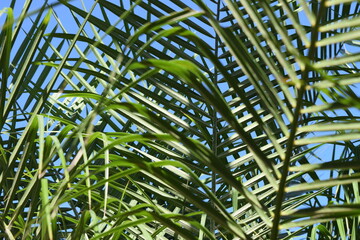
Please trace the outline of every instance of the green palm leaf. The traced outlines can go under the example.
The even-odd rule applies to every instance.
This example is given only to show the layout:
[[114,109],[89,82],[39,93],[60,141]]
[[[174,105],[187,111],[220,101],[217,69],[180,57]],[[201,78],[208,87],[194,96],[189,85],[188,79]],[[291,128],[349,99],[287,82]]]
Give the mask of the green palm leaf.
[[27,1],[19,14],[17,2],[13,0],[1,13],[6,17],[2,23],[0,54],[0,123],[1,135],[0,153],[1,219],[0,232],[3,237],[12,239],[278,239],[335,237],[356,239],[358,230],[359,130],[358,62],[359,4],[355,1],[235,1],[231,0],[217,1],[118,1],[98,0],[93,2],[61,1],[52,5],[45,1],[40,8]]

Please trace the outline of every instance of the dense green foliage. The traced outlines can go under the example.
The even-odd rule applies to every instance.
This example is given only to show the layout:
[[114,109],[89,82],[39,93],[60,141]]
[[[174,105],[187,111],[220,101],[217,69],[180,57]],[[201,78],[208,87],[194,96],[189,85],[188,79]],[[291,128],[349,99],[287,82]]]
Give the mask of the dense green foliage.
[[11,0],[0,3],[0,153],[0,235],[2,239],[285,239],[360,239],[360,186],[360,126],[359,69],[360,5],[358,1],[340,0],[137,0],[54,1]]

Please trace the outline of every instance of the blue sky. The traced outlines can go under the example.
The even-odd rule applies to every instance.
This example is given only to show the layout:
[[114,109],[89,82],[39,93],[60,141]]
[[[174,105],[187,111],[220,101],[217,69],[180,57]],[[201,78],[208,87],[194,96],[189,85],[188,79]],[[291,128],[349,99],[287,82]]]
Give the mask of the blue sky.
[[[74,20],[74,19],[66,8],[62,6],[56,6],[55,11],[61,21],[61,23],[67,32],[74,33],[78,30],[78,24]],[[324,146],[315,152],[320,157],[325,161],[332,157],[331,154],[332,150],[328,146]],[[80,8],[90,9],[94,1],[84,1],[77,0],[70,2]],[[18,0],[15,6],[15,16],[19,15],[22,8],[21,6],[22,2]],[[183,1],[183,3],[193,8],[198,9],[196,5],[190,1]],[[141,14],[146,12],[140,7],[136,7],[134,12]],[[119,17],[109,13],[109,18],[115,22]],[[24,31],[29,26],[31,26],[30,20],[32,16],[25,21],[30,25],[24,24]],[[3,11],[0,17],[0,23],[4,21],[6,15]],[[179,10],[181,9],[174,4],[167,5],[175,10]],[[49,32],[54,26],[55,20],[53,17],[52,22],[48,28]],[[0,1],[0,9],[1,9],[8,4],[4,1]],[[349,47],[347,46],[347,50],[354,51],[359,49],[353,46]],[[31,10],[36,12],[37,8],[36,4],[32,4]],[[216,5],[209,1],[209,6],[215,10]],[[92,32],[90,28],[87,24],[86,29],[87,34]],[[98,7],[94,9],[96,15],[96,12],[100,13],[100,9]],[[211,43],[214,39],[208,38],[207,40],[211,46]],[[315,162],[319,160],[315,157],[311,157]],[[305,15],[302,20],[303,22],[307,22]],[[56,1],[49,1],[49,4],[56,3]],[[208,31],[214,34],[213,30],[209,28]],[[81,47],[82,42],[77,44]],[[83,18],[79,18],[81,24],[82,19]],[[68,15],[68,17],[64,17],[64,15]],[[13,47],[16,48],[17,44]],[[91,58],[91,55],[87,56]],[[157,7],[154,5],[155,9]],[[322,173],[323,174],[327,175],[328,174]],[[23,32],[20,34],[24,34]]]

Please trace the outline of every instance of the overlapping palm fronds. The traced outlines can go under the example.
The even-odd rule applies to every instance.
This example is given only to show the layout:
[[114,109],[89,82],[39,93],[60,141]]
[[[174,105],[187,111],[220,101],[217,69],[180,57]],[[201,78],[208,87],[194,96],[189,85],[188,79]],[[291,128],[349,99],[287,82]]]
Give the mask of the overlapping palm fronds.
[[341,239],[357,239],[359,218],[359,112],[360,102],[356,89],[359,85],[358,70],[359,4],[355,1],[209,1],[112,1],[100,0],[85,2],[75,1],[58,1],[55,6],[45,1],[43,7],[33,9],[30,1],[26,2],[21,13],[15,0],[2,12],[5,17],[1,34],[1,97],[0,102],[1,158],[1,220],[0,231],[3,237],[10,239],[289,239],[297,237],[318,239],[330,236]]

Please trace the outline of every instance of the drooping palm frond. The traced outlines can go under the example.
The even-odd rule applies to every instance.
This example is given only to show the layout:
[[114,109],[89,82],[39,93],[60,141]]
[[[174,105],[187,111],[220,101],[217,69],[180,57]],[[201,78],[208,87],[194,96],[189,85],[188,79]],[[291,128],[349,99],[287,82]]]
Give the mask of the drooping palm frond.
[[[187,3],[175,0],[159,1],[112,1],[98,0],[93,2],[62,1],[50,12],[51,6],[46,4],[32,15],[15,21],[10,7],[3,25],[1,52],[1,162],[2,234],[8,238],[121,239],[287,239],[298,236],[315,238],[320,235],[356,239],[358,228],[358,181],[359,98],[355,90],[359,83],[357,43],[359,18],[357,2],[342,1],[194,1]],[[30,31],[22,26],[21,22],[33,20]],[[30,9],[25,7],[22,16]],[[18,39],[25,39],[21,46]]]

